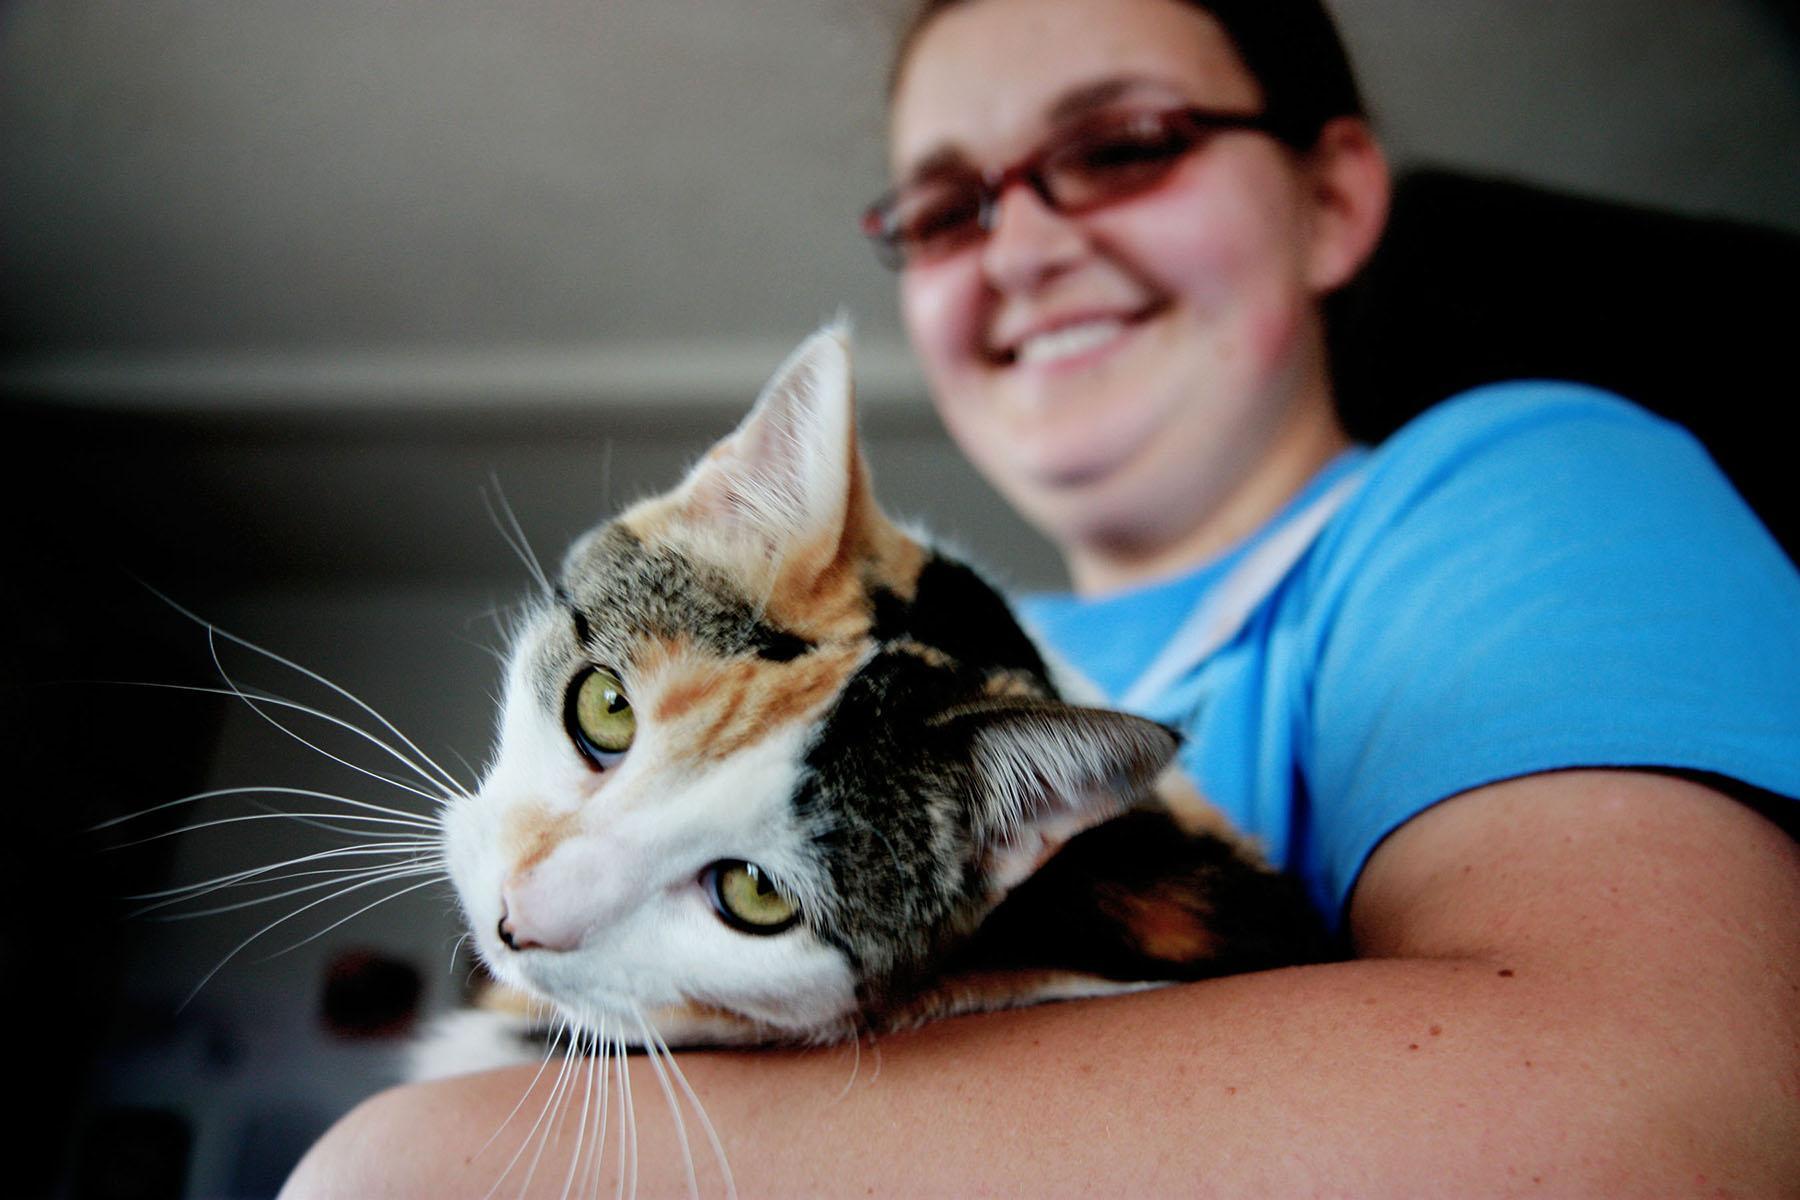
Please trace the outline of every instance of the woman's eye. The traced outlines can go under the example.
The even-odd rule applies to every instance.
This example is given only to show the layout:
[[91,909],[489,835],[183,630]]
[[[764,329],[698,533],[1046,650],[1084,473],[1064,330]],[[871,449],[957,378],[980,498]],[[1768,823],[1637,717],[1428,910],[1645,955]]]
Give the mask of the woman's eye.
[[981,209],[980,193],[977,187],[939,184],[921,189],[910,198],[898,214],[901,239],[909,245],[921,246],[951,242],[979,233]]
[[1092,176],[1164,167],[1179,157],[1188,147],[1187,140],[1158,133],[1122,132],[1111,136],[1097,137],[1073,147],[1067,157],[1058,165],[1064,170]]
[[797,905],[776,888],[765,872],[754,864],[737,860],[729,860],[713,864],[702,874],[702,882],[718,914],[728,925],[742,932],[765,935],[783,932],[797,923],[800,915]]
[[616,674],[601,668],[591,668],[578,677],[571,690],[567,706],[567,723],[578,748],[597,766],[608,767],[631,746],[635,733],[635,714]]

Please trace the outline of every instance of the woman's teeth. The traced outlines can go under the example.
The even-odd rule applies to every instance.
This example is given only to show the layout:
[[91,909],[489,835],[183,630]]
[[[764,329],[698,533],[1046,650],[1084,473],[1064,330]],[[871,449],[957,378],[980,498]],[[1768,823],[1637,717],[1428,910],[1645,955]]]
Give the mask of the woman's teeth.
[[1015,357],[1016,365],[1041,364],[1082,354],[1103,344],[1119,334],[1124,328],[1124,322],[1114,317],[1077,323],[1026,338],[1018,346]]

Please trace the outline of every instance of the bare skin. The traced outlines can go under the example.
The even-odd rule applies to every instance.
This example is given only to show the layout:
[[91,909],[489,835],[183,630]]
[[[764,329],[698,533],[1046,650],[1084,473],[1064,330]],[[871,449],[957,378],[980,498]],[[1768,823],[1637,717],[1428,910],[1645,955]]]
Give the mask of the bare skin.
[[[1572,772],[1531,777],[1471,792],[1417,817],[1380,847],[1357,888],[1350,913],[1359,961],[1220,980],[1123,997],[954,1020],[881,1043],[879,1069],[867,1050],[853,1082],[850,1050],[687,1055],[682,1065],[719,1130],[742,1194],[973,1195],[1791,1195],[1800,1169],[1800,852],[1782,832],[1739,804],[1695,783],[1640,773]],[[508,1071],[386,1092],[344,1118],[301,1163],[284,1197],[482,1196],[528,1126],[517,1118],[477,1157],[526,1089],[531,1071]],[[654,1077],[636,1061],[642,1195],[684,1194],[683,1167]],[[552,1141],[530,1195],[560,1195],[571,1142]],[[695,1152],[703,1190],[719,1190],[703,1144]]]

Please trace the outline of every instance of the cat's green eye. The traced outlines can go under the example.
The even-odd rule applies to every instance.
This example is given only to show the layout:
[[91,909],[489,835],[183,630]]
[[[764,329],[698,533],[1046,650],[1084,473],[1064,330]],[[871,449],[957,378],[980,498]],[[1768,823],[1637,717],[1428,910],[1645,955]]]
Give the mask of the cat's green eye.
[[778,889],[762,869],[753,864],[737,860],[729,860],[713,864],[703,873],[702,881],[719,916],[729,925],[743,932],[764,935],[783,932],[797,923],[800,915],[797,905]]
[[596,766],[609,766],[630,747],[635,735],[635,714],[618,677],[611,672],[600,668],[592,668],[580,675],[571,690],[567,707],[567,721],[571,735],[579,748]]

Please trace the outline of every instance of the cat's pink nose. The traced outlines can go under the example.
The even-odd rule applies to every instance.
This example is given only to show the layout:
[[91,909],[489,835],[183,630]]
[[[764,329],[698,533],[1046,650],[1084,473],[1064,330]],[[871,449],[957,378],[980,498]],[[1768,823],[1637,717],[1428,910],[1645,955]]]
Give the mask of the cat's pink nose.
[[508,949],[519,951],[540,947],[541,943],[532,940],[527,936],[521,936],[504,905],[497,927],[498,936]]
[[519,894],[523,890],[510,882],[502,889],[502,909],[496,933],[508,950],[519,951],[538,949],[556,951],[572,950],[580,944],[580,928],[554,921],[554,913],[538,912],[527,896]]

